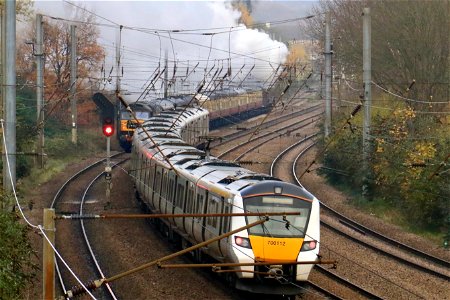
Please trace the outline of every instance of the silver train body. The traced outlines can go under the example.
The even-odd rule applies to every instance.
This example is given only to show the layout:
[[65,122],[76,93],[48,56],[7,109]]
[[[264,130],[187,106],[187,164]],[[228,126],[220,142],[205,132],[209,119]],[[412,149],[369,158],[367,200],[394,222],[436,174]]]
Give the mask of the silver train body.
[[[266,175],[253,172],[236,164],[206,156],[205,152],[199,150],[187,143],[194,141],[200,136],[208,134],[208,111],[197,108],[189,108],[180,118],[175,112],[154,117],[143,123],[144,127],[152,137],[153,143],[141,127],[137,129],[133,137],[131,172],[138,196],[150,213],[177,214],[196,213],[293,212],[300,212],[295,216],[273,216],[263,224],[235,234],[195,251],[194,257],[202,262],[206,256],[218,262],[241,263],[265,262],[269,264],[262,266],[242,266],[229,268],[225,274],[230,283],[238,289],[258,293],[286,295],[294,295],[302,292],[302,285],[308,278],[313,264],[296,264],[300,262],[318,262],[320,235],[319,200],[303,188]],[[190,217],[159,219],[158,224],[170,238],[185,247],[199,243],[256,221],[261,217],[249,216],[191,218]],[[171,124],[178,119],[175,126],[162,126],[161,118],[166,118],[165,124]],[[173,168],[167,163],[167,158]]]

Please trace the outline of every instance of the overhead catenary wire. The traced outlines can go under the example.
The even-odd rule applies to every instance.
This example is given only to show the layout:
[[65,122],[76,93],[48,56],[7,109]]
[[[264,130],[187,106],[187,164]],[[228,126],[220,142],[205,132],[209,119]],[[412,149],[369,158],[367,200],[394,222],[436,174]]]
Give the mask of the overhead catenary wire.
[[[175,41],[179,41],[179,42],[197,46],[204,48],[209,48],[209,46],[176,38],[171,37],[168,33],[167,35],[168,36],[160,34],[164,32],[165,31],[151,30],[149,31],[137,29],[135,28],[116,24],[118,25],[115,26],[120,26],[124,29],[133,30],[144,33],[149,35],[153,35],[160,36],[167,39],[171,39]],[[240,57],[244,57],[264,62],[270,62],[270,60],[265,59],[257,57],[254,57],[247,54],[239,53],[219,48],[217,48],[213,47],[212,49],[217,51],[226,53],[229,56],[230,53],[236,55]],[[90,22],[84,22],[55,17],[48,15],[42,15],[53,19],[60,20],[70,22],[75,22],[86,23],[90,24]],[[100,24],[92,23],[92,25],[98,25]],[[211,35],[211,33],[209,34],[205,34],[207,35]],[[157,32],[159,33],[154,33]]]
[[[390,91],[378,84],[372,81],[373,84],[380,89],[389,94],[398,98],[405,100],[409,102],[421,103],[426,104],[448,104],[450,103],[450,99],[449,101],[425,101],[421,100],[413,99],[396,94]],[[408,92],[411,87],[412,83],[407,90]]]

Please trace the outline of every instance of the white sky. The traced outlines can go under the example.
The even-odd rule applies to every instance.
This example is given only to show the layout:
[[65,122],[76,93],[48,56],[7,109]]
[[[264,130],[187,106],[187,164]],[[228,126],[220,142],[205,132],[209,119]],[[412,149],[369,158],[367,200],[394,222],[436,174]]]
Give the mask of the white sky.
[[[228,67],[228,58],[231,58],[232,72],[236,82],[243,78],[254,65],[255,67],[247,79],[258,79],[263,82],[280,63],[284,62],[288,51],[284,44],[273,40],[266,33],[242,27],[237,30],[237,23],[240,13],[232,9],[228,2],[221,1],[73,1],[74,5],[81,6],[98,15],[96,22],[111,25],[116,28],[101,26],[101,35],[100,44],[109,50],[105,69],[109,70],[115,61],[115,50],[117,30],[117,24],[126,26],[122,32],[122,58],[124,73],[122,88],[130,90],[141,90],[144,81],[148,79],[160,63],[164,63],[164,53],[167,49],[170,63],[169,80],[173,73],[173,61],[177,61],[177,76],[184,77],[199,61],[200,63],[190,77],[190,90],[194,87],[205,73],[205,68],[210,69],[215,65],[213,72],[222,69],[220,74],[224,74]],[[252,3],[253,10],[263,22],[302,17],[309,13],[303,8],[311,2],[286,1],[260,1]],[[76,7],[64,1],[45,1],[39,0],[35,2],[35,9],[45,15],[73,19]],[[223,28],[215,35],[183,34],[173,32],[169,34],[160,30],[206,29],[201,32],[211,32],[210,28]],[[235,73],[245,65],[240,74]],[[137,28],[145,28],[146,34]],[[277,7],[281,8],[276,12]]]

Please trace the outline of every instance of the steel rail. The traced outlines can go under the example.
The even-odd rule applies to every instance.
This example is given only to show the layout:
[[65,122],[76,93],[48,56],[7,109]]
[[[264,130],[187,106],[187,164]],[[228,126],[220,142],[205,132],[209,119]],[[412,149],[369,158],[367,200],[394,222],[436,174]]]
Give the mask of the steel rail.
[[[85,243],[88,249],[95,266],[98,272],[102,278],[106,278],[95,255],[88,237],[84,223],[83,219],[81,219],[80,222],[81,228]],[[80,205],[79,214],[83,216],[83,211],[85,200],[87,196],[87,194],[93,185],[105,172],[101,172],[88,184],[82,196]],[[110,285],[111,284],[105,283],[105,287],[108,291],[109,295],[115,300],[117,300],[118,299],[114,293]],[[125,159],[120,162],[112,166],[112,168],[116,167],[117,165],[122,163],[126,161],[128,159]]]
[[[344,220],[343,222],[355,227],[354,229],[360,232],[368,233],[374,237],[386,243],[390,246],[402,249],[408,253],[437,264],[445,268],[448,268],[449,262],[423,252],[410,246],[404,244],[364,226],[332,209],[321,201],[321,207],[338,217],[340,221]],[[366,242],[351,236],[321,220],[321,224],[353,241],[365,246],[383,255],[399,261],[407,265],[432,275],[445,280],[449,281],[450,277],[448,275],[430,268],[403,258],[399,256],[374,246]],[[312,144],[298,154],[294,161],[292,169],[292,173],[298,185],[302,186],[297,175],[296,174],[295,167],[299,158],[303,156],[315,144]]]
[[[290,130],[294,131],[304,127],[310,124],[311,123],[305,124],[292,123],[281,128],[275,130],[264,134],[258,137],[258,139],[262,139],[266,137],[271,135],[275,135],[274,137],[264,140],[256,145],[258,146],[258,147],[267,142],[280,136],[280,131],[287,130],[291,129]],[[219,155],[218,154],[218,158],[221,158],[226,155],[232,152],[241,147],[249,144],[256,141],[257,140],[250,140],[242,143],[227,150]],[[302,123],[319,116],[323,114],[323,112],[320,113],[312,116],[301,121],[300,122]],[[247,153],[245,153],[235,158],[235,161],[241,158],[243,158],[241,157]]]
[[[402,250],[417,257],[422,260],[426,260],[444,268],[450,268],[450,262],[417,249],[391,238],[365,226],[347,217],[333,209],[329,206],[322,202],[321,203],[321,207],[326,211],[338,218],[340,222],[344,224],[361,233],[363,232],[366,235],[370,235],[378,239],[391,245],[391,246]],[[421,270],[446,280],[450,280],[449,276],[440,272],[437,272],[429,268],[415,264]],[[297,183],[297,184],[301,185],[298,177],[295,171],[295,167],[297,164],[298,159],[299,159],[311,148],[308,148],[301,151],[294,161],[293,166],[293,175]],[[411,264],[406,262],[404,263]]]
[[[263,125],[259,126],[261,129],[265,129],[288,120],[305,114],[316,110],[321,108],[323,104],[318,104],[308,108],[293,112],[282,116],[278,118],[275,118],[265,122]],[[254,126],[247,128],[243,131],[239,131],[226,135],[221,139],[225,142],[216,143],[212,143],[212,146],[215,147],[219,146],[225,143],[250,134],[252,132],[248,132],[258,126]]]
[[[100,164],[106,160],[106,158],[104,158],[87,166],[73,175],[67,180],[63,183],[63,184],[58,190],[53,198],[52,203],[51,201],[50,208],[56,209],[55,208],[55,207],[57,203],[66,189],[69,184],[74,181],[80,176],[95,167]],[[65,294],[67,291],[59,266],[58,262],[55,257],[55,268],[56,272],[61,288]],[[123,154],[125,152],[120,152],[118,153],[114,154],[110,157],[115,157]]]
[[[334,273],[318,265],[316,266],[320,271],[328,276],[333,278],[334,281],[337,281],[355,291],[371,299],[383,299],[368,290]],[[317,136],[317,133],[311,135],[288,147],[282,151],[273,159],[270,170],[270,175],[274,177],[274,171],[276,163],[278,163],[282,157],[286,155],[288,152],[305,143],[313,137]],[[305,153],[314,146],[316,142],[310,144],[298,154],[294,160],[294,163]],[[292,167],[292,174],[297,181],[297,184],[302,187],[303,187],[300,183],[295,175],[295,167]],[[333,292],[331,296],[335,296]],[[326,294],[329,291],[325,290]],[[323,289],[322,288],[318,286],[319,289]]]

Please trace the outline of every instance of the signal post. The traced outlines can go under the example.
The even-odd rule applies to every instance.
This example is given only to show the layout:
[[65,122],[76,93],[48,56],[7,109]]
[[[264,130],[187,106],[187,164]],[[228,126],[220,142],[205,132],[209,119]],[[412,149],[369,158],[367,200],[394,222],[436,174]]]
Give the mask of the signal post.
[[102,129],[103,133],[106,137],[106,152],[107,150],[106,157],[105,175],[106,185],[106,196],[109,201],[110,195],[110,191],[112,187],[112,185],[111,181],[112,177],[111,173],[112,169],[110,163],[110,138],[114,133],[114,125],[113,120],[111,117],[107,117],[103,119],[103,124]]

